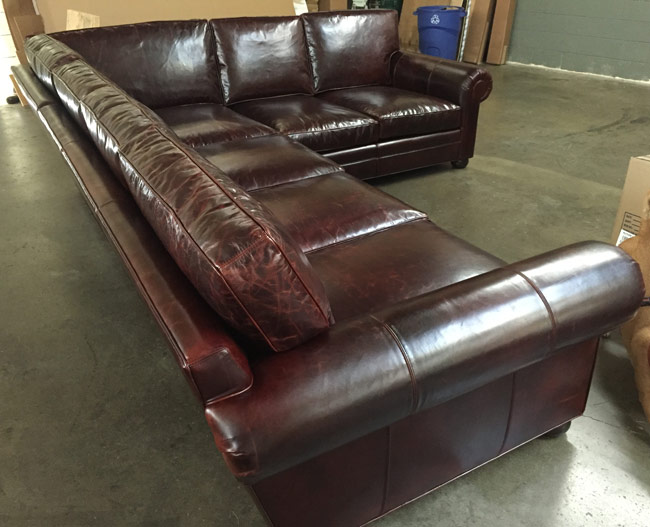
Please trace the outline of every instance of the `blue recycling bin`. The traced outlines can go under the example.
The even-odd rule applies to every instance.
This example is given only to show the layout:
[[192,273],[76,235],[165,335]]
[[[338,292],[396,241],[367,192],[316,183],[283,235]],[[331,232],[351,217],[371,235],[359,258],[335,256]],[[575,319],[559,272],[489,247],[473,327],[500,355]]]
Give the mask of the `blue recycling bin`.
[[463,19],[467,14],[464,8],[449,6],[424,6],[417,9],[413,14],[418,16],[419,44],[419,49],[421,53],[453,60],[457,57],[458,42]]

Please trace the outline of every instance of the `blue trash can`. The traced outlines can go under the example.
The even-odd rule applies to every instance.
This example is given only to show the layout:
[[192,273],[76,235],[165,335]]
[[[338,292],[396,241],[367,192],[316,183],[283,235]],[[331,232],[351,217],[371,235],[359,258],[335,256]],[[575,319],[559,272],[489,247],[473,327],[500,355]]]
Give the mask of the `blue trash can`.
[[440,57],[452,60],[456,60],[459,36],[463,19],[467,14],[464,8],[449,6],[424,6],[417,9],[413,14],[418,16],[419,44],[420,52],[428,55]]

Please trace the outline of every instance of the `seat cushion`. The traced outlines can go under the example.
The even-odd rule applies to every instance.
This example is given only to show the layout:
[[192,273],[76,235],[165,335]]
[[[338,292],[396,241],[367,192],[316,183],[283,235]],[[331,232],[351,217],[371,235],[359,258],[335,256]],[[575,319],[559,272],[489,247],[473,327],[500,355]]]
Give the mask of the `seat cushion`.
[[94,28],[57,33],[52,35],[81,54],[89,64],[104,74],[130,95],[151,108],[206,102],[222,103],[214,43],[210,26],[206,20],[187,20],[183,21],[165,21]]
[[274,130],[258,122],[254,121],[219,104],[193,104],[158,109],[156,112],[162,119],[177,135],[182,141],[193,147],[215,143],[237,140],[274,134]]
[[[343,172],[308,179],[256,191],[252,193],[255,198],[266,206],[304,252],[315,250],[407,222],[425,218],[425,214]],[[342,259],[338,265],[345,268],[349,263]]]
[[302,15],[313,72],[315,92],[320,92],[333,89],[366,85],[385,85],[390,83],[390,56],[399,50],[397,11],[382,10],[378,11],[359,10],[361,11],[326,12],[310,13]]
[[359,314],[371,312],[379,308],[441,288],[502,266],[502,261],[448,233],[427,220],[420,220],[401,225],[308,253],[307,257],[325,287],[335,319],[339,322]]
[[360,87],[337,90],[319,95],[323,100],[366,114],[379,122],[379,139],[384,139],[434,133],[460,128],[461,120],[461,107],[447,101],[430,96],[387,86],[373,86],[371,87]]
[[248,17],[212,20],[211,24],[216,38],[220,75],[226,104],[257,98],[294,94],[313,94],[311,71],[302,23],[298,17]]
[[257,121],[261,122],[319,152],[365,145],[376,142],[378,138],[379,126],[377,121],[368,116],[312,96],[302,95],[261,99],[240,103],[232,106],[233,110]]
[[341,171],[341,167],[334,162],[314,152],[301,144],[281,135],[275,135],[216,144],[196,148],[201,154],[246,190],[249,191]]

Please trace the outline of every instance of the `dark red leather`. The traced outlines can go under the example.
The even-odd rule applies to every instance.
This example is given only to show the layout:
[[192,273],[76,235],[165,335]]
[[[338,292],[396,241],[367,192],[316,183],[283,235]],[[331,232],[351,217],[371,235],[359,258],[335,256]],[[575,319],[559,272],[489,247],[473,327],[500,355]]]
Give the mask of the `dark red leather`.
[[216,38],[219,66],[223,91],[226,103],[230,104],[252,99],[292,94],[313,94],[311,71],[302,24],[298,17],[248,17],[227,19],[212,20],[211,24]]
[[479,104],[487,98],[492,89],[492,80],[490,74],[485,70],[468,65],[436,57],[398,52],[391,58],[392,78],[393,86],[403,89],[431,95],[454,103],[462,107],[462,117],[461,130],[463,134],[459,157],[467,159],[473,155],[478,115]]
[[399,43],[397,27],[397,12],[391,10],[363,11],[347,11],[310,13],[302,15],[313,73],[315,92],[321,92],[333,89],[369,85],[386,85],[390,83],[390,56],[399,50]]
[[[38,109],[41,120],[61,150],[94,214],[122,257],[140,292],[156,318],[191,386],[201,401],[205,402],[240,392],[251,386],[252,377],[246,357],[217,315],[205,302],[177,266],[140,213],[135,203],[124,188],[119,185],[92,143],[73,123],[65,109],[57,102]],[[31,75],[21,66],[17,68],[22,78]]]
[[336,90],[322,94],[318,97],[327,101],[359,112],[367,115],[379,122],[379,139],[385,139],[411,136],[458,129],[461,121],[461,110],[459,106],[444,100],[425,95],[388,86],[371,86]]
[[427,218],[425,214],[382,192],[369,186],[342,172],[331,174],[279,185],[253,192],[254,197],[264,204],[305,253],[367,235],[419,219]]
[[244,189],[250,191],[274,186],[341,171],[337,164],[315,153],[299,143],[280,135],[276,135],[215,144],[197,148],[198,152]]
[[502,266],[502,261],[451,235],[428,221],[415,221],[379,233],[309,253],[308,257],[314,269],[324,284],[335,318],[339,321],[444,287]]
[[311,96],[303,95],[296,95],[255,100],[236,104],[232,106],[235,111],[261,122],[314,150],[321,151],[344,149],[374,143],[378,140],[379,128],[377,121],[365,115]]
[[13,73],[16,81],[21,88],[22,95],[24,96],[30,106],[34,111],[38,111],[39,109],[56,102],[56,97],[46,87],[43,83],[39,81],[29,69],[21,68],[16,68]]
[[[520,266],[508,266],[378,310],[368,310],[364,315],[341,322],[287,354],[272,355],[253,366],[254,385],[241,395],[208,405],[205,412],[218,445],[232,471],[241,479],[251,484],[404,418],[475,390],[558,352],[568,343],[590,339],[628,318],[637,310],[644,293],[638,265],[617,248],[592,241],[531,259]],[[551,267],[559,290],[566,279],[572,287],[569,301],[545,296],[534,284],[536,270]],[[592,310],[574,310],[575,319],[563,317],[567,304],[583,306],[594,298],[608,298],[609,304],[597,302]],[[586,325],[585,320],[604,320],[606,311],[610,314],[604,325]],[[610,277],[592,286],[605,271]],[[585,276],[585,281],[574,280],[575,275]]]
[[160,108],[155,111],[160,117],[175,133],[181,140],[190,146],[195,147],[223,142],[270,135],[275,133],[274,130],[258,122],[248,118],[220,104],[204,103]]
[[52,79],[52,69],[63,63],[77,60],[79,55],[63,44],[47,35],[36,35],[29,38],[29,44],[25,46],[25,53],[32,70],[37,78],[52,91],[54,91]]
[[116,83],[131,96],[152,108],[198,103],[223,103],[219,83],[213,38],[208,22],[204,20],[183,21],[166,21],[86,29],[52,34],[55,38],[81,54],[88,63]]

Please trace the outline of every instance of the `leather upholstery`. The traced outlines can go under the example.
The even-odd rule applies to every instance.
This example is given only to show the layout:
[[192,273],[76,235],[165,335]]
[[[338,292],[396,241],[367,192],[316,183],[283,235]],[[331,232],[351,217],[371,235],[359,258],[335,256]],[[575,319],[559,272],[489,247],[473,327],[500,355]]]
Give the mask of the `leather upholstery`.
[[[373,235],[308,253],[308,258],[324,284],[335,319],[340,321],[429,292],[492,270],[502,266],[502,261],[451,235],[428,221],[412,221]],[[338,262],[345,262],[344,267]]]
[[[230,469],[242,480],[251,484],[397,421],[475,390],[557,353],[565,345],[597,336],[606,328],[614,328],[636,310],[643,295],[638,266],[611,245],[591,242],[537,257],[519,266],[501,268],[420,296],[336,324],[330,331],[306,342],[291,353],[275,355],[253,366],[254,384],[246,393],[208,405],[205,413]],[[585,303],[586,299],[602,296],[611,302],[609,306],[599,303],[587,314],[574,309],[572,320],[560,316],[566,307],[539,291],[529,276],[550,265],[558,285],[566,279],[575,286],[567,296],[572,307]],[[609,318],[603,326],[587,325],[582,321]],[[573,265],[578,254],[580,259],[579,273]],[[577,273],[586,278],[584,282],[572,279]],[[610,280],[597,280],[606,271]]]
[[[357,63],[338,90],[353,103],[382,100],[389,106],[404,99],[386,97],[400,90],[419,92],[410,102],[430,96],[461,108],[457,129],[384,139],[379,133],[409,133],[390,113],[409,110],[375,106],[377,119],[305,93],[236,103],[231,109],[257,121],[269,135],[251,137],[255,130],[238,132],[239,117],[227,117],[223,136],[199,133],[203,116],[215,116],[215,100],[185,102],[176,99],[196,86],[177,86],[151,94],[152,99],[173,95],[167,119],[177,116],[176,131],[198,147],[194,151],[148,107],[134,100],[62,43],[43,35],[25,43],[32,67],[56,95],[51,101],[26,81],[33,105],[64,154],[102,226],[112,239],[173,348],[178,361],[203,404],[218,447],[235,475],[252,486],[272,522],[290,527],[361,524],[580,414],[584,408],[598,335],[631,316],[644,293],[638,266],[618,249],[597,242],[575,246],[509,266],[436,227],[416,210],[344,174],[333,160],[374,175],[471,155],[479,102],[490,92],[490,74],[472,67],[393,52],[385,83],[383,63],[393,36],[373,40],[351,33],[346,45],[357,48],[354,57],[375,57],[376,63]],[[302,17],[308,35],[344,35],[356,27],[362,32],[395,20],[395,14],[320,14]],[[152,23],[154,65],[174,47],[174,35]],[[352,51],[329,38],[320,51],[333,58],[352,56]],[[335,63],[315,62],[316,84],[325,82]],[[329,160],[292,141],[291,136],[326,152]],[[87,45],[113,31],[110,27],[85,36]],[[203,61],[213,43],[204,41],[206,48],[190,60]],[[182,33],[180,48],[197,41]],[[354,81],[378,86],[355,90]],[[359,493],[351,502],[348,483]],[[336,74],[353,68],[344,61]],[[365,90],[368,99],[352,98]],[[122,178],[122,188],[110,172]]]
[[315,92],[321,92],[333,89],[369,85],[386,85],[390,83],[390,56],[399,50],[399,42],[397,28],[397,12],[392,10],[364,11],[349,11],[310,13],[302,15],[313,72]]
[[461,110],[459,106],[444,100],[410,91],[402,90],[387,86],[372,86],[337,90],[325,93],[319,96],[324,100],[359,112],[367,115],[379,122],[379,138],[384,139],[411,136],[451,130],[460,128],[461,118]]
[[365,115],[311,96],[296,95],[273,98],[262,99],[236,104],[231,107],[236,111],[261,122],[318,152],[323,151],[348,148],[369,144],[377,141],[379,132],[378,122]]
[[299,245],[303,252],[318,250],[356,238],[367,239],[367,235],[418,219],[425,219],[426,215],[342,172],[316,177],[271,187],[254,192],[254,197],[268,207],[276,219]]
[[212,20],[211,24],[215,34],[222,86],[226,103],[230,104],[252,99],[292,94],[312,94],[311,68],[308,58],[302,22],[296,17],[239,18]]
[[279,185],[341,171],[341,169],[336,163],[316,154],[301,144],[279,135],[274,135],[225,143],[219,143],[197,148],[198,152],[244,189],[250,191]]
[[131,96],[152,108],[197,103],[223,103],[219,84],[213,37],[207,21],[201,20],[183,21],[169,21],[87,29],[53,34],[55,38],[81,54],[89,63],[117,84]]
[[169,107],[156,109],[156,113],[176,134],[180,140],[193,147],[254,137],[264,136],[274,134],[274,130],[258,122],[248,118],[220,104],[204,103]]

